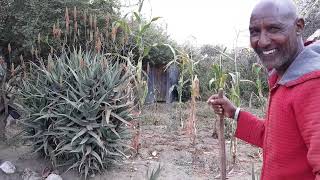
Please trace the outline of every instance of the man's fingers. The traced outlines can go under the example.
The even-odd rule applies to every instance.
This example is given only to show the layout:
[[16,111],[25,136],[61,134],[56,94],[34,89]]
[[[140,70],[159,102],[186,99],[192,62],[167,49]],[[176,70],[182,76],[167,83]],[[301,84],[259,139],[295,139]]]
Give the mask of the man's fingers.
[[219,98],[215,99],[211,99],[208,103],[214,105],[223,105],[224,103],[224,99],[220,99]]
[[222,106],[220,105],[213,105],[211,106],[216,114],[223,114],[224,110]]
[[217,94],[213,95],[209,98],[207,102],[211,107],[214,111],[215,114],[219,115],[223,115],[224,113],[224,104],[226,103],[224,99],[223,98],[219,98]]
[[218,99],[218,95],[216,94],[212,95],[209,99],[208,97],[207,103],[211,103],[211,101],[215,100],[213,99]]
[[214,110],[215,113],[219,115],[223,115],[224,112],[222,108]]

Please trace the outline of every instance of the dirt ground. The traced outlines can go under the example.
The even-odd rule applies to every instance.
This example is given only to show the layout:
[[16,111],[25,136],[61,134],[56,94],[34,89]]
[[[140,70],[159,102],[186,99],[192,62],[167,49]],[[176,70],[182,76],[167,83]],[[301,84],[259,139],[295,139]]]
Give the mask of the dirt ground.
[[[215,117],[204,101],[197,104],[197,136],[195,144],[192,144],[189,136],[180,128],[177,108],[177,104],[158,104],[146,106],[142,114],[141,139],[140,137],[141,147],[139,153],[136,158],[129,158],[117,165],[113,167],[108,171],[101,175],[97,175],[90,179],[97,180],[142,180],[147,179],[147,172],[154,170],[160,165],[161,169],[158,180],[200,180],[215,179],[219,174],[219,147],[218,140],[212,137],[214,117]],[[50,167],[50,162],[36,154],[31,154],[31,147],[26,143],[21,141],[21,138],[14,136],[21,131],[18,125],[11,125],[8,130],[8,135],[9,139],[7,143],[0,142],[0,162],[7,160],[16,165],[18,172],[12,175],[7,175],[0,171],[0,180],[20,180],[28,167],[31,171],[41,174],[44,168]],[[231,169],[229,147],[230,143],[228,140],[226,145],[228,160],[228,168],[232,170],[228,174],[228,179],[241,180],[251,180],[252,164],[254,164],[256,174],[260,174],[261,164],[261,154],[259,149],[244,142],[239,140],[238,143],[238,154],[236,164]],[[76,172],[71,171],[66,173],[60,170],[61,177],[66,180],[74,180],[81,179]],[[186,120],[188,117],[188,104],[184,104],[182,115]],[[256,114],[261,114],[260,110],[249,109]]]

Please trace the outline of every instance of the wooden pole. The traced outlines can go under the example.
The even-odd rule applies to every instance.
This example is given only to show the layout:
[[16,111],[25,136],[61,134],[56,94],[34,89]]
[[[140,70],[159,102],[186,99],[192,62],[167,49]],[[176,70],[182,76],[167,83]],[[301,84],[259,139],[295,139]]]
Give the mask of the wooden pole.
[[[226,180],[226,156],[225,145],[224,128],[224,115],[222,114],[223,115],[219,115],[219,131],[218,135],[220,147],[220,152],[219,150],[220,156],[220,164],[221,176],[221,180]],[[223,90],[224,89],[220,88],[218,94],[219,98],[223,98],[224,94]]]

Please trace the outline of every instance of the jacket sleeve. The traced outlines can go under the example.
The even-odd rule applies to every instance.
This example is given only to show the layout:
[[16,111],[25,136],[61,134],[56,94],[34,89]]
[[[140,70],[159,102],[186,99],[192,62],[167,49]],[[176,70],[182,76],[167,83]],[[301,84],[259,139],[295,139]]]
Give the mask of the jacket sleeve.
[[236,137],[245,141],[249,143],[262,148],[263,146],[264,135],[265,129],[265,121],[256,117],[248,112],[242,111],[241,110],[238,119],[236,133]]
[[320,109],[319,111],[320,103],[320,79],[313,81],[312,85],[309,81],[304,88],[298,91],[297,97],[297,101],[294,102],[294,110],[298,126],[302,137],[308,149],[307,156],[308,161],[313,170],[313,172],[316,176],[316,180],[320,180]]

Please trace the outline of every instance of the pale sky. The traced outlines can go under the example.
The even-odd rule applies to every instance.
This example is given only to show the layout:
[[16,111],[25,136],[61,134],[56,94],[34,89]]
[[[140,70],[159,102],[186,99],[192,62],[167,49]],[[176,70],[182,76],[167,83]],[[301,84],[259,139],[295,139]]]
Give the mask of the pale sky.
[[257,0],[146,0],[143,9],[143,14],[148,18],[159,16],[164,17],[157,22],[163,25],[167,24],[167,30],[170,37],[180,43],[183,43],[190,40],[194,45],[211,44],[222,44],[231,48],[234,46],[237,32],[240,32],[238,42],[238,46],[249,46],[248,25],[251,11],[254,5]]

